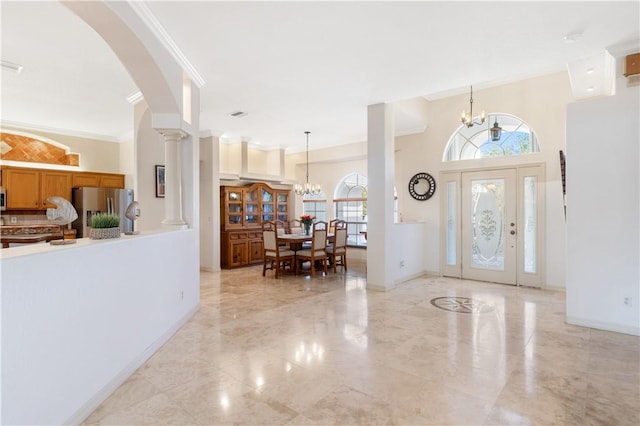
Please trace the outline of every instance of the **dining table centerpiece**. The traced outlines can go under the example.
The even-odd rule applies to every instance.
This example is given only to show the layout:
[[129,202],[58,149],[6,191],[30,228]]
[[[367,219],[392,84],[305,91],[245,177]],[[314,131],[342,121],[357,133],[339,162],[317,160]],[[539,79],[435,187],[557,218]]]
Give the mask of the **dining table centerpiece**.
[[316,218],[310,215],[302,215],[300,218],[300,222],[302,223],[304,227],[305,235],[310,235],[311,225],[312,225],[314,220]]

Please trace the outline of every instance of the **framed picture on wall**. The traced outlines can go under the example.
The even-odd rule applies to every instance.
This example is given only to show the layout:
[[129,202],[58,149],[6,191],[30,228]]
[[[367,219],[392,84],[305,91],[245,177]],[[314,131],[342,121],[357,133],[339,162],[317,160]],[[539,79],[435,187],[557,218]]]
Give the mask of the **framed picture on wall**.
[[156,165],[155,168],[156,195],[157,198],[165,198],[165,165]]

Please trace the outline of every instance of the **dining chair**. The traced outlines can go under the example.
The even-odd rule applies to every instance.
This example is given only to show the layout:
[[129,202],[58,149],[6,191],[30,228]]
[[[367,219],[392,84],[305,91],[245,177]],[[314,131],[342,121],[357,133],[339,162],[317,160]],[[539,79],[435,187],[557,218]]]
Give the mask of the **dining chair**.
[[287,233],[294,234],[299,234],[303,233],[303,228],[302,223],[297,219],[293,219],[295,220],[289,221],[289,232]]
[[285,271],[288,265],[290,271],[296,272],[296,253],[290,249],[286,249],[279,245],[277,241],[277,233],[276,229],[272,229],[268,230],[263,230],[263,271],[262,275],[265,276],[266,270],[269,269],[275,270],[275,277],[278,278],[280,273]]
[[343,266],[345,272],[347,269],[347,259],[346,261],[347,249],[346,245],[347,237],[347,231],[346,227],[336,227],[334,234],[333,243],[327,246],[325,250],[327,258],[335,273],[337,273],[337,266]]
[[[287,233],[287,229],[286,222],[280,220],[276,220],[278,221],[275,221],[275,227],[277,234],[277,236],[283,235]],[[289,245],[285,242],[279,242],[278,245],[281,246],[286,246]]]
[[[327,255],[325,251],[326,247],[327,231],[327,222],[315,222],[312,234],[312,240],[310,249],[303,249],[296,252],[296,269],[299,270],[302,268],[302,264],[308,261],[310,262],[311,275],[314,276],[316,269],[316,263],[321,263],[325,275],[327,272]],[[317,223],[320,225],[316,227]]]
[[262,230],[276,230],[276,223],[272,221],[266,221],[262,222]]

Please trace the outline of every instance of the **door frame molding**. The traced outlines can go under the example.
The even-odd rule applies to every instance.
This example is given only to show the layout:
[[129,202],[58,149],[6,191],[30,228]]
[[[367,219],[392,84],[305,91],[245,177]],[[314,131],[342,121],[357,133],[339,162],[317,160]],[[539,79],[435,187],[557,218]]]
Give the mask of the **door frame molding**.
[[[545,288],[545,268],[544,249],[546,242],[545,220],[546,216],[545,190],[546,182],[546,164],[542,162],[527,163],[486,167],[463,167],[452,169],[442,170],[439,175],[439,185],[441,189],[440,204],[440,275],[462,279],[462,252],[461,217],[462,201],[462,173],[512,169],[516,170],[517,208],[518,228],[525,225],[523,203],[524,195],[521,190],[521,183],[525,176],[532,176],[533,170],[538,180],[536,188],[536,233],[537,237],[536,246],[536,273],[524,273],[523,239],[518,239],[517,256],[517,272],[516,285]],[[454,222],[456,227],[455,244],[455,264],[448,263],[447,255],[447,228],[449,224],[449,219]],[[454,183],[456,192],[455,199],[451,200],[451,204],[455,209],[455,213],[450,219],[447,210],[449,198],[450,183]]]

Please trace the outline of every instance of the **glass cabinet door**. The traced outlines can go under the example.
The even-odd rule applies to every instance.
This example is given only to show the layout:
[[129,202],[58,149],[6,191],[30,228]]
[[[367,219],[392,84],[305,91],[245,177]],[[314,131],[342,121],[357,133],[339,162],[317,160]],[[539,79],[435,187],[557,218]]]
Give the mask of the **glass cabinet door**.
[[261,199],[262,203],[262,222],[270,221],[274,221],[275,217],[274,212],[275,214],[274,192],[264,188],[262,188],[262,195]]
[[228,206],[227,225],[241,225],[242,217],[242,205],[238,203],[233,204],[229,204]]
[[226,197],[226,226],[242,226],[242,191],[238,190],[228,190]]
[[285,222],[288,222],[288,193],[284,192],[277,192],[277,220]]
[[244,225],[246,226],[259,225],[260,217],[260,213],[258,193],[257,188],[252,190],[246,190],[244,194]]

